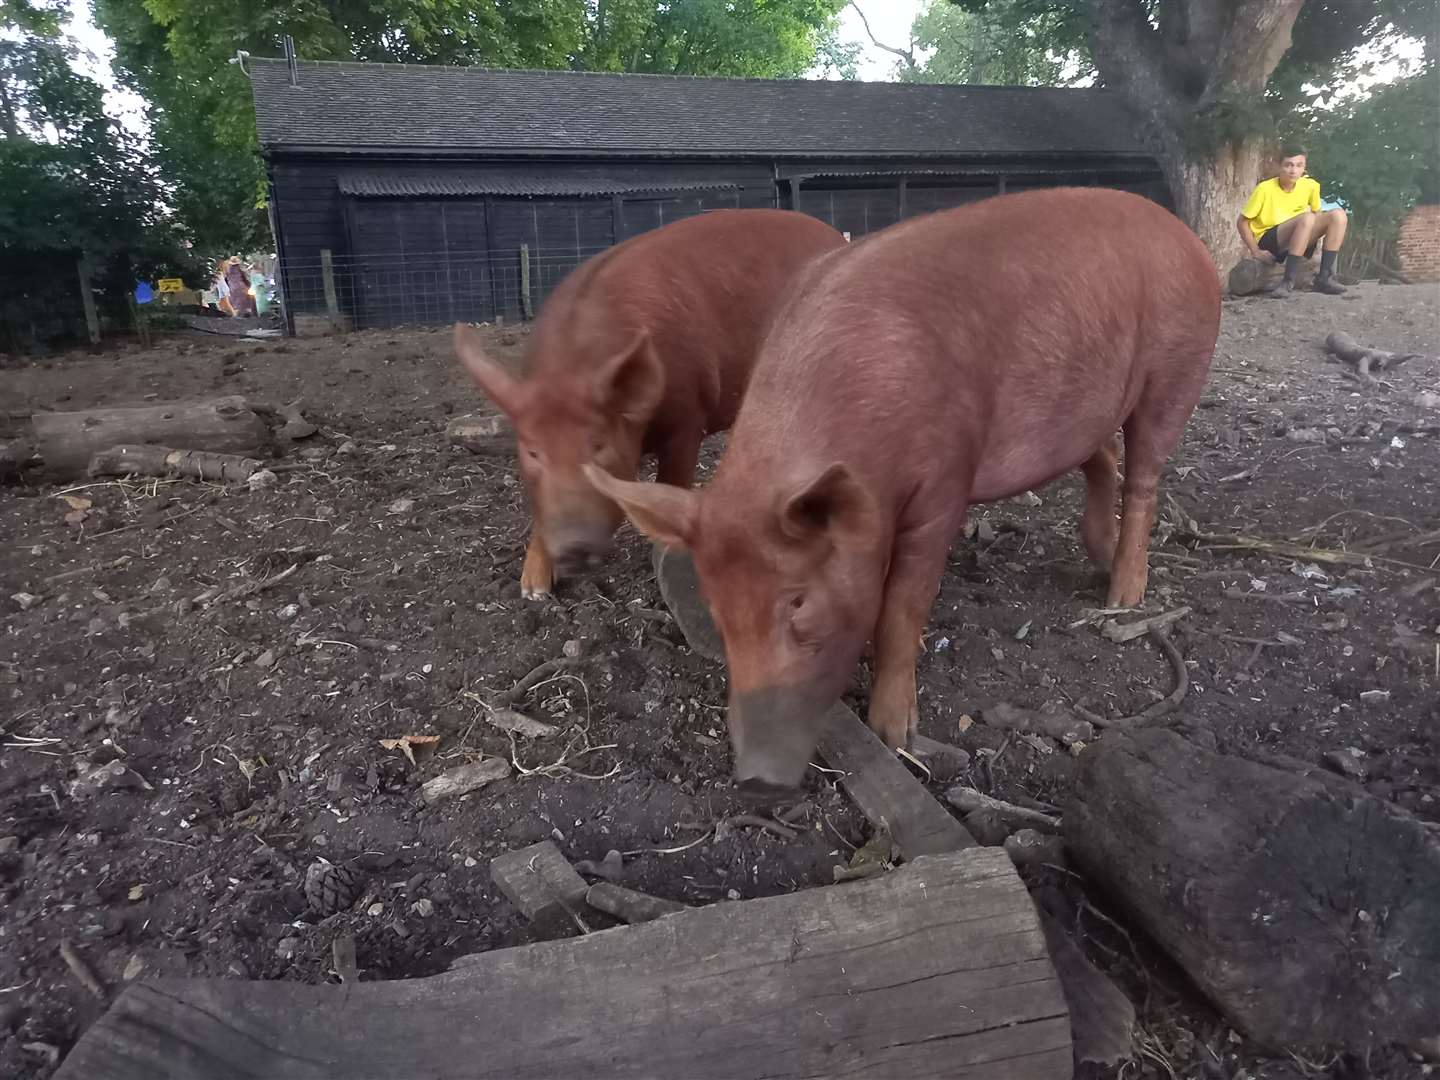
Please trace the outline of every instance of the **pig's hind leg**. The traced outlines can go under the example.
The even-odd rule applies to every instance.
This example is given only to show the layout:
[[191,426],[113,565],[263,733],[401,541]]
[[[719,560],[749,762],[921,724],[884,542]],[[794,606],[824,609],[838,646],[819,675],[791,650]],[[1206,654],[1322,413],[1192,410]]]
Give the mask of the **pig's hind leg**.
[[661,443],[657,456],[657,482],[687,489],[692,486],[697,469],[703,433],[696,431],[675,431],[666,436]]
[[1087,553],[1093,562],[1108,571],[1112,568],[1119,534],[1119,524],[1116,513],[1118,450],[1116,439],[1111,437],[1081,466],[1086,484],[1086,497],[1080,532]]
[[1203,364],[1191,371],[1167,372],[1166,380],[1152,378],[1124,426],[1124,469],[1123,502],[1119,538],[1111,571],[1107,608],[1137,607],[1143,600],[1148,578],[1148,547],[1157,507],[1158,482],[1165,463],[1178,444],[1206,375]]

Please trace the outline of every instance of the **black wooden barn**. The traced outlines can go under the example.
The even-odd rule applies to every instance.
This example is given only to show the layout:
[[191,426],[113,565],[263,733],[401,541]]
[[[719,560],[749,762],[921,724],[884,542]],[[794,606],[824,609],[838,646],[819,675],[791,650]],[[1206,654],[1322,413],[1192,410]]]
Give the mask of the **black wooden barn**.
[[251,59],[249,65],[288,313],[339,311],[356,327],[524,318],[562,275],[604,247],[679,217],[723,207],[799,208],[858,238],[903,218],[1018,189],[1077,183],[1130,188],[1165,202],[1167,193],[1157,165],[1138,139],[1135,120],[1114,94],[1102,90],[925,85],[831,81],[711,79],[637,75]]

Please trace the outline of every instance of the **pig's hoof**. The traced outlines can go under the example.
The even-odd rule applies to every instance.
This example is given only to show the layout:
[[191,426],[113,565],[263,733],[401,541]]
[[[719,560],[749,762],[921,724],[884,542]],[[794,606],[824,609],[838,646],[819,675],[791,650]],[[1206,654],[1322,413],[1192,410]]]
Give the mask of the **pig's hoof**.
[[539,602],[547,600],[552,596],[552,584],[530,584],[522,582],[521,594],[524,599]]

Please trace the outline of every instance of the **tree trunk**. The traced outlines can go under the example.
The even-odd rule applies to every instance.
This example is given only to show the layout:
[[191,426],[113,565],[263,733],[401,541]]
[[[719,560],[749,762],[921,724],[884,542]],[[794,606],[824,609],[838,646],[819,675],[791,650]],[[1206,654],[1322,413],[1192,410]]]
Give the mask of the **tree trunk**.
[[1260,178],[1264,139],[1258,136],[1212,142],[1207,150],[1192,149],[1204,130],[1227,112],[1234,99],[1259,101],[1275,67],[1291,43],[1291,30],[1304,0],[1162,0],[1155,6],[1136,0],[1091,0],[1091,52],[1104,85],[1119,92],[1146,122],[1145,128],[1167,179],[1178,216],[1202,238],[1222,274],[1237,261],[1242,247],[1235,223],[1247,195]]
[[1204,242],[1221,273],[1226,273],[1245,253],[1236,225],[1240,210],[1254,187],[1261,179],[1264,149],[1260,139],[1226,143],[1207,155],[1187,154],[1174,137],[1162,137],[1160,162],[1173,198],[1176,213]]

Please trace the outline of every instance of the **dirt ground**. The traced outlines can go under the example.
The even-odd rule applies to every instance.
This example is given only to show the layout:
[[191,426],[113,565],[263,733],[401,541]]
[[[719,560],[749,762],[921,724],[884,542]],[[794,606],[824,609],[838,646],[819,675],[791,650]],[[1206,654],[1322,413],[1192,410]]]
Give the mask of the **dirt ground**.
[[[817,771],[794,839],[746,827],[711,827],[740,808],[729,792],[723,668],[693,654],[663,617],[645,541],[627,531],[614,561],[542,605],[521,601],[517,583],[528,515],[511,460],[447,445],[448,418],[482,407],[438,330],[257,343],[193,335],[31,363],[11,358],[0,374],[8,436],[34,411],[237,393],[272,402],[300,398],[320,433],[285,448],[278,485],[258,492],[186,481],[19,485],[1,489],[0,686],[0,1076],[42,1078],[104,1008],[61,960],[66,940],[112,991],[137,978],[179,976],[332,981],[331,941],[351,933],[365,980],[439,973],[458,955],[526,942],[525,923],[488,880],[490,857],[548,837],[573,861],[624,853],[624,884],[692,904],[753,897],[825,883],[868,834],[865,822]],[[1175,634],[1193,681],[1181,713],[1239,744],[1343,764],[1371,791],[1433,821],[1440,807],[1440,403],[1440,291],[1362,284],[1345,297],[1228,300],[1211,383],[1164,480],[1148,607],[1193,606]],[[971,752],[967,782],[1005,798],[1064,804],[1075,757],[1053,742],[1015,738],[983,721],[997,702],[1031,708],[1071,700],[1132,713],[1171,691],[1171,669],[1150,644],[1111,645],[1080,621],[1104,596],[1077,543],[1079,481],[1065,480],[1037,496],[979,508],[972,536],[958,541],[931,620],[921,670],[921,732]],[[1069,875],[1049,883],[1082,904],[1076,934],[1138,1004],[1142,1029],[1136,1059],[1106,1076],[1207,1078],[1417,1076],[1429,1069],[1398,1050],[1358,1063],[1267,1058],[1230,1031],[1169,968],[1092,914],[1114,909]],[[579,665],[522,696],[516,707],[562,728],[548,739],[510,739],[487,724],[483,704],[570,644]],[[1369,388],[1347,380],[1319,347],[1331,329],[1384,349],[1427,352]],[[1200,529],[1374,554],[1366,566],[1217,549],[1181,535],[1186,517]],[[515,775],[474,794],[426,805],[419,784],[480,754],[513,759]],[[354,903],[323,919],[306,905],[305,872],[320,858],[355,871]],[[83,770],[118,760],[127,772],[97,793],[73,785]],[[414,764],[379,740],[431,735]],[[497,351],[517,356],[524,331],[491,330]],[[863,712],[867,683],[862,671],[848,700]]]

